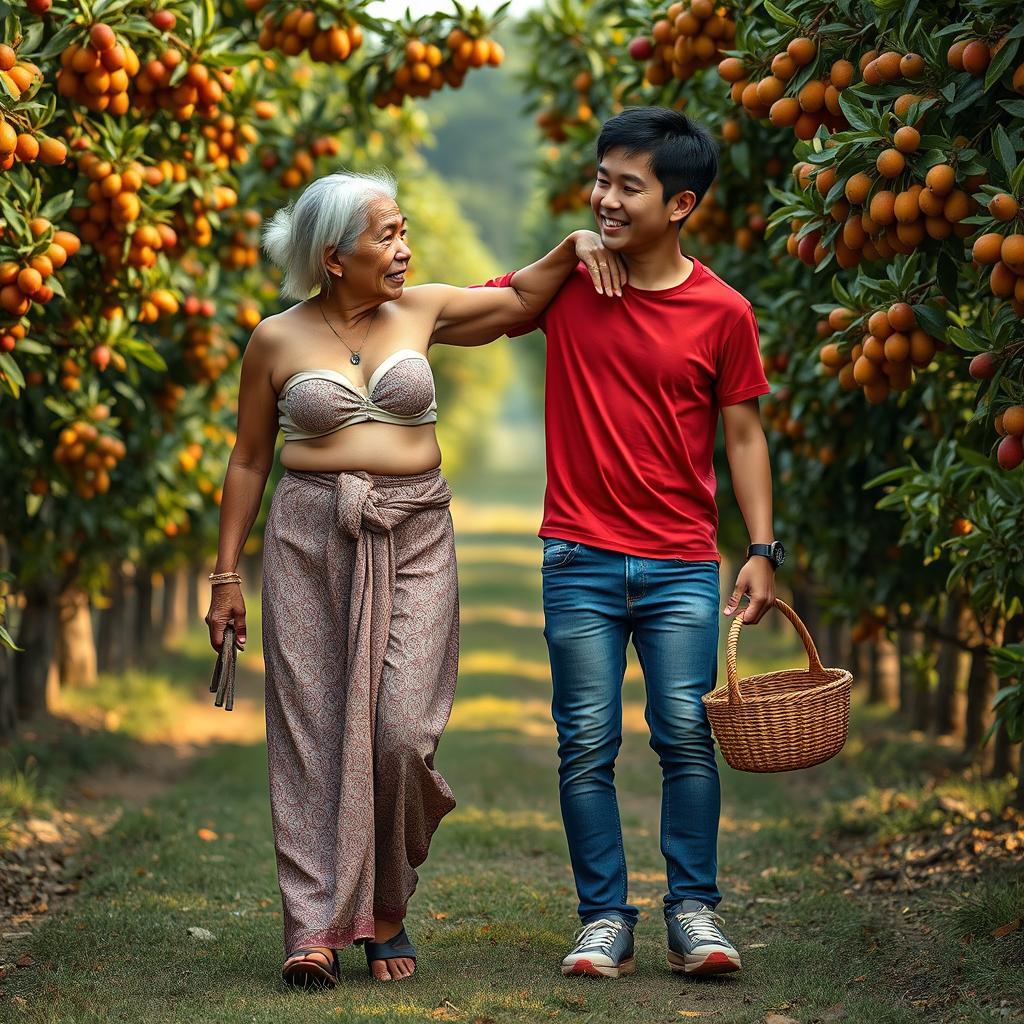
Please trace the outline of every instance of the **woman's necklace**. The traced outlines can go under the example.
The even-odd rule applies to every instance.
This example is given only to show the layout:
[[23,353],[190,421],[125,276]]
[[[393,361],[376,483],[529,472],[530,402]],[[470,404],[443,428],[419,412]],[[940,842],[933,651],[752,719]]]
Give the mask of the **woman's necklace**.
[[316,303],[325,322],[335,335],[350,352],[350,362],[354,365],[359,365],[361,361],[360,353],[366,342],[370,330],[380,307],[378,306],[370,318],[362,341],[358,349],[353,350],[336,330],[327,318],[320,303]]

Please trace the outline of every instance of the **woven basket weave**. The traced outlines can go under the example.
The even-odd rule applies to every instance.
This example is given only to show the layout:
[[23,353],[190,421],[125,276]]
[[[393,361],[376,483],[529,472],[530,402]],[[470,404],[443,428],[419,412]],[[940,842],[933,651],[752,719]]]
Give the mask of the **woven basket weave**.
[[823,668],[813,641],[803,622],[790,607],[777,598],[774,605],[795,626],[808,655],[808,668],[777,671],[738,679],[736,663],[737,647],[743,623],[739,615],[733,620],[726,647],[727,684],[702,697],[712,728],[727,763],[735,769],[751,772],[779,772],[804,768],[826,761],[841,750],[847,738],[852,674],[843,668]]

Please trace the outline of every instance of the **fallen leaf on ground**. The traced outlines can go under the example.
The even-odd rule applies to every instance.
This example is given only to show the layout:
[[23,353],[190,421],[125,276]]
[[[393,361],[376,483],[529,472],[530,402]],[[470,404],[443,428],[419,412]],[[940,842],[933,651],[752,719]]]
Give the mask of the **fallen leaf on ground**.
[[443,920],[447,919],[448,915],[446,912],[435,911],[431,911],[430,914],[431,917],[436,920]]
[[993,937],[1001,938],[1020,929],[1022,922],[1022,918],[1017,918],[994,929],[991,933]]
[[188,929],[189,934],[194,938],[202,940],[210,940],[214,939],[213,933],[203,927],[190,926]]
[[765,1017],[764,1024],[799,1024],[799,1022],[793,1018],[774,1013],[770,1013]]
[[748,949],[754,949],[767,948],[768,943],[748,943],[747,946]]
[[685,1018],[699,1018],[705,1015],[702,1011],[682,1010],[678,1012],[679,1016]]
[[30,967],[35,963],[34,958],[28,953],[23,953],[15,962],[17,967]]
[[196,832],[199,838],[205,841],[213,841],[219,838],[216,832],[208,828],[201,828]]

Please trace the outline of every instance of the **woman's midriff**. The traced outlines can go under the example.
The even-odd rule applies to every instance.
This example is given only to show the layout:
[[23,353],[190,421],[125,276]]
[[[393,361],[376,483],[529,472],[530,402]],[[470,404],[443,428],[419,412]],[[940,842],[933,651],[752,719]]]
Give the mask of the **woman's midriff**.
[[442,460],[433,423],[414,427],[375,422],[357,423],[322,437],[284,443],[280,460],[285,468],[299,471],[335,473],[357,471],[386,475],[413,475],[437,468]]

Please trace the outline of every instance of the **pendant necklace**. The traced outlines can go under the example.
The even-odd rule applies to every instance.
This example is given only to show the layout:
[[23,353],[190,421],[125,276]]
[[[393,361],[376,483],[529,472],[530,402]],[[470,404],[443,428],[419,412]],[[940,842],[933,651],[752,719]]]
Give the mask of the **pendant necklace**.
[[353,350],[336,330],[327,318],[320,303],[316,303],[326,324],[351,353],[350,358],[350,362],[354,365],[359,365],[361,361],[360,351],[365,345],[369,332],[375,319],[380,307],[378,306],[370,318],[362,341],[358,349]]

